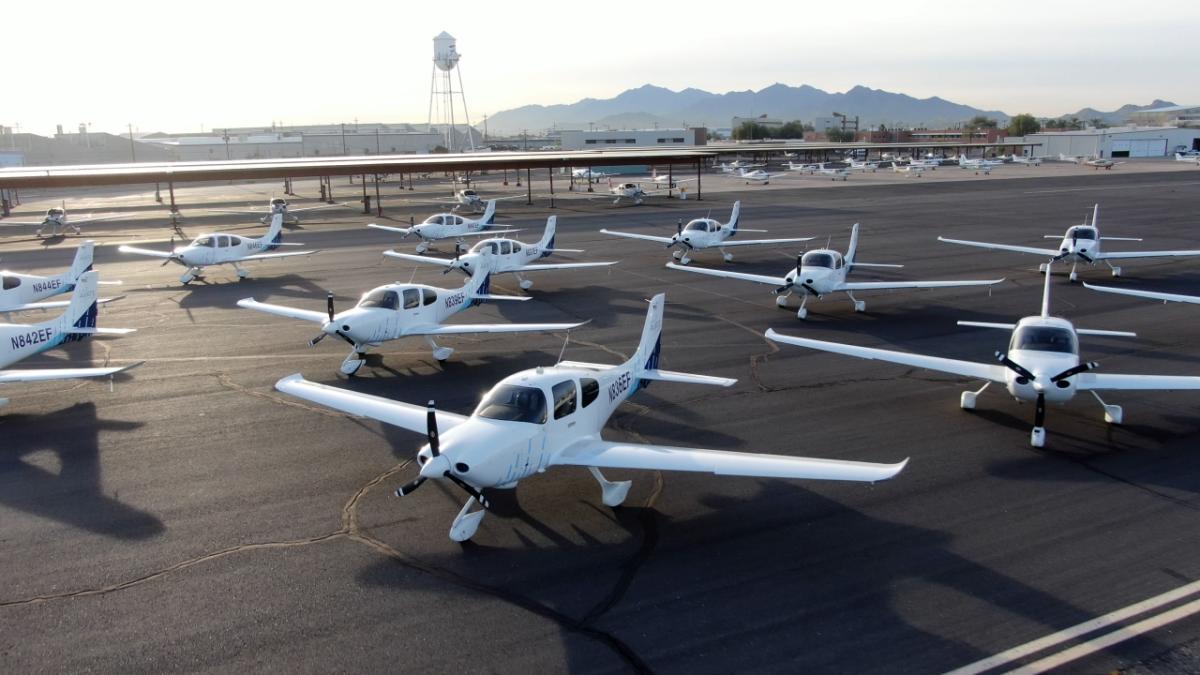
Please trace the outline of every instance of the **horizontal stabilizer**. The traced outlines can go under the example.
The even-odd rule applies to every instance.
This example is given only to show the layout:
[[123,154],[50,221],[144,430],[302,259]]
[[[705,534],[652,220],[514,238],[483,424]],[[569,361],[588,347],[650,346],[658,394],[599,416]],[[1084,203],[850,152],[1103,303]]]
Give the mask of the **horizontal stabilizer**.
[[470,299],[489,301],[527,301],[532,299],[532,297],[528,296],[493,295],[489,294],[472,294]]
[[1076,329],[1076,333],[1080,335],[1102,336],[1119,337],[1137,337],[1136,332],[1089,329]]
[[681,383],[700,384],[728,387],[736,383],[738,379],[717,377],[654,369],[655,370],[639,370],[636,376],[641,379]]
[[90,327],[73,327],[61,332],[72,334],[89,335],[124,335],[136,332],[136,329],[126,328]]
[[110,376],[126,371],[141,365],[144,361],[139,361],[125,366],[89,368],[41,369],[28,369],[0,370],[0,383],[47,381],[67,379],[77,379]]
[[851,266],[858,267],[883,268],[902,268],[905,266],[901,264],[886,264],[866,263],[854,261]]
[[987,322],[965,321],[959,320],[956,325],[962,326],[1011,330],[1016,328],[1016,324],[1004,323]]

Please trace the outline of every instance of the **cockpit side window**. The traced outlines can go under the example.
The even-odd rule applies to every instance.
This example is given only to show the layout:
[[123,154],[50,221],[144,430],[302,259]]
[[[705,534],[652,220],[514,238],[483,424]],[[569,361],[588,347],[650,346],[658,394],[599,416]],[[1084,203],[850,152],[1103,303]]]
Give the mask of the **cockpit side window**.
[[479,405],[476,415],[482,418],[506,421],[514,421],[538,424],[545,424],[547,420],[547,410],[545,396],[540,388],[511,385],[499,385]]
[[499,254],[499,246],[497,242],[489,242],[488,247],[490,253],[495,254]]
[[554,385],[552,388],[552,394],[554,401],[554,419],[560,419],[574,413],[576,409],[576,403],[577,393],[574,381],[568,380]]
[[500,254],[509,254],[512,252],[511,245],[510,241],[501,241],[500,244]]
[[512,242],[512,252],[514,253],[518,253],[522,250],[521,245],[519,242]]
[[410,309],[417,308],[420,304],[420,293],[419,289],[409,288],[403,290],[404,309]]
[[201,247],[215,247],[215,237],[204,237],[197,240],[194,245]]
[[10,290],[19,287],[21,283],[21,279],[19,277],[11,276],[2,276],[2,286],[3,290]]
[[430,288],[426,288],[422,290],[423,294],[423,305],[427,306],[434,303],[437,299],[437,295],[436,291]]
[[589,378],[581,378],[580,382],[582,391],[582,407],[586,408],[598,397],[600,388],[597,380]]

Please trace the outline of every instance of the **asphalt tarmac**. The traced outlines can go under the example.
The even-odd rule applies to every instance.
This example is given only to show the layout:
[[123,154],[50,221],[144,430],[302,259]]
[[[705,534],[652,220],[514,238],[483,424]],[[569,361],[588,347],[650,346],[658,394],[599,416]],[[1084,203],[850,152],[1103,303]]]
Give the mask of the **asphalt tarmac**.
[[[564,335],[466,336],[445,339],[454,356],[439,364],[420,339],[388,343],[349,381],[336,371],[347,350],[334,339],[308,348],[316,326],[236,308],[242,297],[323,311],[327,289],[342,309],[375,285],[398,280],[457,287],[462,277],[381,257],[385,248],[413,249],[351,210],[331,210],[288,229],[286,238],[322,250],[316,256],[256,264],[245,282],[226,269],[183,288],[179,268],[117,253],[117,239],[165,240],[170,229],[139,224],[96,231],[101,278],[124,280],[124,299],[101,308],[100,325],[138,329],[128,337],[90,340],[22,362],[21,367],[146,362],[115,382],[66,382],[5,386],[0,421],[0,666],[7,672],[76,671],[725,672],[942,673],[1199,579],[1200,392],[1123,392],[1105,398],[1125,407],[1125,425],[1110,427],[1090,396],[1048,411],[1046,448],[1028,445],[1033,411],[992,386],[973,413],[958,409],[959,392],[980,384],[944,375],[768,343],[764,330],[981,361],[1005,346],[1006,332],[956,327],[955,320],[1011,321],[1039,310],[1042,279],[1034,257],[939,244],[937,235],[1031,245],[1080,221],[1098,201],[1102,235],[1144,237],[1145,242],[1109,242],[1109,249],[1200,249],[1200,173],[1118,171],[996,180],[851,182],[832,189],[756,188],[706,178],[703,202],[655,199],[636,209],[598,200],[560,200],[556,209],[505,201],[500,217],[533,241],[550,213],[558,213],[558,246],[587,249],[562,259],[622,261],[610,270],[532,274],[534,302],[481,306],[451,321],[592,321],[569,337],[565,359],[615,362],[635,349],[649,295],[667,292],[662,358],[664,368],[740,379],[730,390],[659,382],[619,410],[605,431],[608,439],[911,464],[898,478],[875,486],[644,472],[611,472],[635,482],[625,506],[610,510],[585,469],[555,469],[491,496],[495,505],[472,542],[456,545],[446,535],[463,495],[438,483],[400,500],[391,491],[410,478],[421,436],[307,404],[273,391],[273,382],[297,371],[316,381],[467,414],[491,383],[517,370],[555,363]],[[904,263],[904,269],[855,271],[857,279],[1007,279],[997,287],[863,293],[867,312],[857,314],[844,296],[810,301],[807,321],[777,307],[768,287],[671,271],[662,246],[599,235],[601,226],[670,235],[678,218],[726,215],[740,197],[743,227],[769,229],[762,237],[811,236],[844,251],[852,223],[861,222],[860,262]],[[1138,338],[1083,338],[1082,354],[1108,372],[1200,375],[1200,308],[1092,293],[1056,271],[1051,307],[1080,327],[1138,331]],[[1071,663],[1069,671],[1195,672],[1200,623],[1194,616]],[[1082,280],[1181,293],[1200,293],[1200,260],[1129,261],[1115,281],[1104,267],[1080,269]],[[0,250],[6,268],[49,272],[69,264],[75,238],[11,242]],[[782,276],[800,251],[746,247],[728,264],[715,252],[696,253],[692,264]],[[182,235],[219,227],[249,234],[261,229],[251,218],[185,217]],[[206,187],[194,191],[231,204],[272,188]],[[521,293],[513,279],[499,278],[492,292]]]

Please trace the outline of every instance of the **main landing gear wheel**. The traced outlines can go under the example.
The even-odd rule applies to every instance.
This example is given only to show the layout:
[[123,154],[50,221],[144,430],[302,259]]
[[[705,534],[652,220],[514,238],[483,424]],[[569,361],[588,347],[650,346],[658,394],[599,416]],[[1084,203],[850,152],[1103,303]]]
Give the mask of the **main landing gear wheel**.
[[439,361],[445,361],[451,356],[455,349],[448,347],[439,347],[433,350],[433,354],[434,358]]
[[525,279],[521,279],[519,283],[519,287],[523,290],[529,290],[533,285],[533,281]]
[[787,304],[788,296],[778,296],[775,301],[778,308],[786,308]]
[[1034,427],[1031,432],[1030,442],[1033,447],[1040,448],[1044,447],[1046,435],[1045,427]]
[[362,358],[350,357],[342,362],[340,369],[341,373],[349,377],[354,376],[366,361]]
[[798,310],[796,315],[798,319],[804,320],[807,316],[808,310],[802,306]]
[[672,253],[673,260],[674,259],[679,261],[682,256],[682,252],[678,250],[677,250]]
[[417,245],[416,250],[415,248],[416,253],[421,254],[425,254],[428,249],[428,245],[424,242]]
[[724,262],[729,263],[727,262],[732,262],[733,258],[733,255],[729,253],[723,252],[722,251]]
[[606,506],[615,507],[620,506],[625,500],[632,485],[632,481],[608,481],[596,467],[589,467],[589,471],[598,482],[602,489],[602,501]]

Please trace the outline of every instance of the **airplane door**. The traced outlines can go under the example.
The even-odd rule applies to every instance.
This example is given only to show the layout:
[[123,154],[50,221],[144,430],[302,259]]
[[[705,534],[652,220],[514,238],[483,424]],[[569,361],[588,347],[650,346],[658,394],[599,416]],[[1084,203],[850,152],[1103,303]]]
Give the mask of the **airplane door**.
[[420,288],[405,288],[402,293],[401,301],[400,314],[406,324],[412,325],[420,320],[422,312],[421,297]]
[[[550,389],[550,418],[545,426],[546,436],[545,449],[553,452],[572,442],[583,430],[578,426],[582,416],[579,411],[579,396],[577,384],[572,378],[552,385]],[[529,461],[543,465],[548,460],[545,451],[540,451]]]

